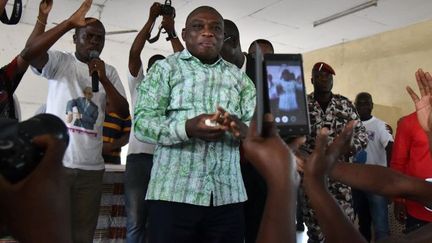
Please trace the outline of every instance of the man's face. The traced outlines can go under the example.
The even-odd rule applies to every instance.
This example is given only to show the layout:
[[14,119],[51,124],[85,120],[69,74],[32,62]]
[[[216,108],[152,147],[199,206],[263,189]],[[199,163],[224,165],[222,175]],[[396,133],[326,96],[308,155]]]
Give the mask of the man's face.
[[237,45],[236,47],[236,45],[237,43],[235,39],[236,38],[233,33],[232,34],[231,28],[227,28],[226,24],[225,27],[225,31],[223,44],[222,48],[220,52],[221,56],[226,60],[232,63],[235,58]]
[[290,72],[289,71],[285,69],[282,73],[282,79],[286,81],[290,80],[291,78]]
[[74,42],[76,45],[76,52],[77,56],[81,61],[88,62],[89,60],[89,55],[92,50],[96,51],[100,54],[103,50],[105,39],[105,30],[103,26],[100,22],[94,21],[86,26],[80,29],[74,36]]
[[360,118],[366,118],[370,116],[372,112],[373,107],[373,103],[371,99],[367,96],[360,96],[362,95],[358,96],[357,97],[355,101],[355,106],[360,116]]
[[199,59],[204,63],[214,63],[217,59],[220,51],[222,47],[224,35],[224,30],[223,19],[216,12],[209,10],[203,10],[189,17],[185,27],[182,32],[182,37],[185,42],[186,46],[188,50],[191,54]]
[[86,87],[83,91],[84,96],[87,100],[91,100],[93,96],[92,90],[91,87]]
[[317,72],[315,72],[312,77],[312,81],[314,88],[314,92],[331,92],[333,85],[333,75],[330,73],[319,71]]

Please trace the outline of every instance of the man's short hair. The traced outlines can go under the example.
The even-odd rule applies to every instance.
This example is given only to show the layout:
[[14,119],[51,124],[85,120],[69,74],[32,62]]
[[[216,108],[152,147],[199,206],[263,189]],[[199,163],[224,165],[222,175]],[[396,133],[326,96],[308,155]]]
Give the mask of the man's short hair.
[[272,44],[269,40],[263,39],[258,39],[254,41],[250,44],[248,51],[249,50],[254,47],[254,45],[255,43],[260,44],[266,45],[270,47],[271,47],[272,52],[274,53],[274,48]]
[[190,12],[188,16],[187,17],[185,26],[188,23],[191,17],[201,12],[207,11],[216,13],[220,18],[222,21],[223,19],[223,18],[221,14],[214,8],[209,6],[202,6],[198,7],[191,12]]
[[232,36],[239,40],[239,32],[238,28],[234,22],[228,19],[224,19],[224,23],[225,31],[226,33],[229,28],[230,32],[231,33],[227,33]]
[[76,27],[75,30],[75,34],[78,34],[79,31],[84,28],[88,25],[94,23],[98,23],[104,30],[105,32],[105,28],[103,24],[99,19],[91,17],[86,17],[85,19],[86,25],[84,26]]
[[157,54],[153,55],[153,56],[149,58],[147,67],[147,71],[151,68],[156,61],[165,59],[165,56],[158,54]]
[[371,94],[367,92],[362,92],[358,93],[355,99],[357,101],[358,98],[364,98],[362,97],[366,98],[370,99],[370,100],[373,104],[373,100]]

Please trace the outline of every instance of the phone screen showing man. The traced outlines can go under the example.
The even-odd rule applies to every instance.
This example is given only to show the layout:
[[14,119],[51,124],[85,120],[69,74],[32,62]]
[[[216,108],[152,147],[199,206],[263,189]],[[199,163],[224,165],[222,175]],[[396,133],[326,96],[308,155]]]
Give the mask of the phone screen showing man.
[[266,86],[268,93],[268,97],[270,105],[270,109],[275,119],[275,123],[279,129],[281,136],[302,135],[309,134],[310,130],[309,123],[309,118],[307,105],[302,62],[302,56],[299,54],[266,54],[264,57],[265,73]]

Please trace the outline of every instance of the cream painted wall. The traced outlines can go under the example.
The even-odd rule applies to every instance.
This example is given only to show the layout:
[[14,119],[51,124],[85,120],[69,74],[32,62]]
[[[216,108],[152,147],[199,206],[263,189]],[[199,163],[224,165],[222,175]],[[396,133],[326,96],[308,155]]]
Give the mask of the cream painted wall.
[[432,21],[428,21],[397,30],[384,33],[363,39],[357,40],[310,52],[304,54],[304,67],[308,93],[313,90],[310,80],[312,66],[319,61],[323,61],[329,64],[335,69],[334,92],[339,93],[353,100],[357,93],[364,91],[371,93],[375,104],[374,115],[391,124],[395,130],[398,118],[414,111],[414,107],[410,98],[404,89],[408,85],[416,88],[414,73],[419,67],[432,71]]

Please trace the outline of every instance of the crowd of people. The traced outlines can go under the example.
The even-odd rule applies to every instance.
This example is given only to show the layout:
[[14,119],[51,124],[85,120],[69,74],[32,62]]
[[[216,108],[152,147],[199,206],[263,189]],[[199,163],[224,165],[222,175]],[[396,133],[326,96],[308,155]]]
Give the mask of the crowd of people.
[[[311,135],[287,139],[279,136],[272,113],[264,114],[262,133],[257,133],[256,94],[253,56],[258,45],[262,53],[275,53],[271,41],[259,39],[252,43],[247,53],[241,50],[239,29],[233,21],[226,19],[213,7],[201,6],[190,12],[181,33],[182,43],[175,30],[174,14],[163,15],[160,3],[154,3],[149,10],[148,20],[136,36],[130,49],[128,64],[128,79],[133,109],[130,113],[123,85],[115,68],[99,58],[105,44],[105,29],[101,20],[86,17],[93,0],[85,0],[71,16],[45,32],[46,21],[53,4],[53,0],[42,0],[34,29],[24,48],[0,73],[0,118],[17,119],[18,104],[12,97],[28,67],[36,74],[48,79],[48,91],[45,112],[56,115],[64,121],[69,131],[69,144],[49,134],[33,138],[32,143],[45,152],[38,166],[23,181],[13,184],[0,175],[0,226],[21,242],[92,242],[97,222],[105,163],[119,164],[119,152],[122,146],[129,143],[124,181],[127,223],[126,242],[248,242],[296,242],[296,229],[307,226],[308,242],[432,242],[432,184],[426,180],[432,178],[432,76],[420,68],[415,75],[420,92],[420,97],[409,86],[407,90],[417,110],[399,121],[394,140],[385,122],[372,115],[373,97],[367,92],[360,92],[353,103],[346,97],[332,92],[335,70],[325,62],[317,62],[312,69],[313,92],[307,96],[311,129]],[[150,57],[145,73],[141,55],[158,16],[163,17],[161,27],[165,29],[174,53],[168,56],[157,55]],[[395,217],[406,225],[405,236],[390,235],[387,210],[389,201],[394,201]],[[74,29],[75,52],[56,51],[50,48],[67,32]],[[286,69],[281,76],[282,83],[296,82],[293,74]],[[0,0],[0,15],[8,0]],[[93,88],[95,79],[101,85],[98,91]],[[357,214],[359,229],[353,222]]]

